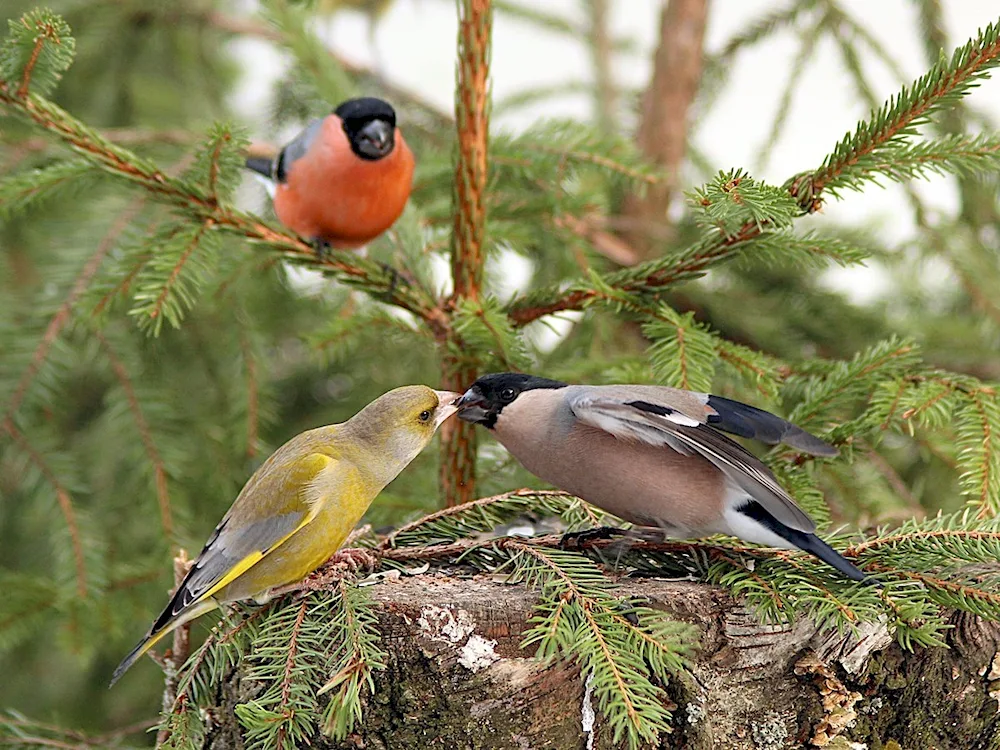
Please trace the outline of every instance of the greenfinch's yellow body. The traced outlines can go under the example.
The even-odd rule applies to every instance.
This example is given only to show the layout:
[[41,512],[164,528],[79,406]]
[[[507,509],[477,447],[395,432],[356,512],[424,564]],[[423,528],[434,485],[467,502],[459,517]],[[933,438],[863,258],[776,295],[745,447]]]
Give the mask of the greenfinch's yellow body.
[[267,459],[252,476],[209,539],[172,598],[146,636],[115,670],[112,685],[148,648],[177,627],[226,602],[248,599],[266,599],[272,589],[299,581],[323,564],[342,544],[377,495],[429,443],[438,425],[455,412],[454,402],[459,394],[433,390],[424,386],[408,386],[385,393],[345,423],[312,429],[291,439]]

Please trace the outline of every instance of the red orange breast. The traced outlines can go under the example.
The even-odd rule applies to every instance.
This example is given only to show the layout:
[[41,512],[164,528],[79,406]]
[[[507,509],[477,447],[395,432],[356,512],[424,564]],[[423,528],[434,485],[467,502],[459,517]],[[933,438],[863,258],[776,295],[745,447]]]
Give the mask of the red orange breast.
[[306,237],[325,240],[335,247],[343,249],[358,247],[372,240],[388,229],[402,213],[411,191],[415,161],[398,127],[395,132],[395,147],[389,155],[377,161],[364,160],[353,153],[339,118],[332,114],[324,122],[321,132],[305,156],[294,162],[289,169],[286,182],[278,186],[274,202],[276,214],[284,225]]

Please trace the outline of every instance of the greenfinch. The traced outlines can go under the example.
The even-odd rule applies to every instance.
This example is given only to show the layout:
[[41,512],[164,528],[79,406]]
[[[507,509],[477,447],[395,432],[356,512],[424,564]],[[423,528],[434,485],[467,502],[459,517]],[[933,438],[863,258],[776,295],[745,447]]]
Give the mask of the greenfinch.
[[297,435],[274,452],[250,478],[191,566],[170,601],[145,636],[113,672],[111,686],[145,652],[174,629],[227,602],[250,599],[265,601],[273,589],[297,582],[322,565],[339,548],[375,498],[429,443],[439,425],[457,410],[453,405],[459,394],[418,386],[406,386],[387,392],[344,423],[317,428]]

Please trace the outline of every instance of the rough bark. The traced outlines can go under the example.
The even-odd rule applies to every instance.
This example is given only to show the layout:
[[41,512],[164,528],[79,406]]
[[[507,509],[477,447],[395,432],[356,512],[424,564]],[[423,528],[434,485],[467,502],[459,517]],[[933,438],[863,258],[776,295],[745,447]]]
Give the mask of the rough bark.
[[[721,589],[703,584],[645,579],[622,582],[622,595],[639,596],[702,630],[701,646],[689,673],[673,679],[668,690],[675,704],[673,733],[662,738],[662,748],[773,750],[800,747],[910,750],[958,748],[984,750],[1000,745],[1000,721],[997,698],[1000,693],[1000,626],[956,613],[949,648],[902,651],[881,627],[866,627],[859,638],[820,632],[806,619],[784,627],[764,626]],[[581,725],[584,690],[578,674],[572,666],[540,663],[518,647],[535,599],[531,591],[481,578],[459,580],[438,574],[391,581],[372,587],[373,596],[381,606],[380,625],[389,659],[388,669],[378,676],[376,693],[367,700],[363,731],[340,744],[317,736],[312,747],[402,750],[429,748],[524,749],[589,747]],[[255,686],[244,684],[237,669],[227,682],[214,715],[219,725],[205,746],[214,750],[244,747],[231,707],[254,696]],[[598,713],[593,748],[614,747]]]

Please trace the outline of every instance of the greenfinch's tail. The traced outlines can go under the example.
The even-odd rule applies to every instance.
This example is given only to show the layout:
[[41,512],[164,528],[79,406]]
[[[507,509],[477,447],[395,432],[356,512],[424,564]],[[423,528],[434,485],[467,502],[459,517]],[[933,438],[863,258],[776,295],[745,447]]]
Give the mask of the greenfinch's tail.
[[113,686],[128,669],[145,653],[164,637],[180,626],[216,608],[218,604],[212,597],[194,604],[187,609],[162,625],[158,629],[159,621],[155,624],[153,628],[118,665],[113,674],[109,684],[109,688]]

